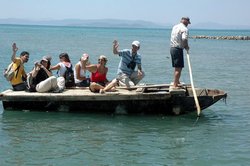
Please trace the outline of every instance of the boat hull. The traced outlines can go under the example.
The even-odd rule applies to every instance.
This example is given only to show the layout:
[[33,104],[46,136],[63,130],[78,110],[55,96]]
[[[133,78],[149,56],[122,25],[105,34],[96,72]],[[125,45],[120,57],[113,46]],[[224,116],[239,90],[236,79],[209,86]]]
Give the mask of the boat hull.
[[[125,90],[121,89],[117,92],[113,92],[106,94],[99,94],[93,93],[88,90],[76,89],[67,90],[64,92],[59,94],[51,93],[40,93],[18,92],[10,91],[2,93],[0,99],[2,100],[4,109],[8,110],[53,111],[85,112],[92,113],[92,112],[107,113],[116,113],[129,114],[133,113],[158,114],[182,114],[196,111],[195,103],[190,86],[184,89],[172,92],[167,88],[151,88],[145,89],[141,92],[134,90]],[[226,97],[226,93],[219,90],[197,89],[198,99],[202,110],[212,105],[221,99]]]

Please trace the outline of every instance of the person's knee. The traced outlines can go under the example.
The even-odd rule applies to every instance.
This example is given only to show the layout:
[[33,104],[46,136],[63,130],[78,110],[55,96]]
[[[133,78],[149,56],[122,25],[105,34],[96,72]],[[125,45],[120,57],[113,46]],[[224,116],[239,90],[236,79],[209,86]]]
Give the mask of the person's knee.
[[90,83],[89,88],[92,92],[96,92],[95,91],[97,84],[95,82],[91,82],[93,83]]
[[49,78],[51,83],[52,88],[54,88],[58,86],[57,83],[57,78],[54,76],[52,76]]
[[65,78],[63,77],[58,77],[57,80],[57,85],[62,88],[63,87],[65,87]]
[[57,78],[58,82],[65,83],[65,78],[63,77],[59,77]]
[[118,79],[114,79],[110,82],[113,84],[117,84],[119,80]]
[[91,84],[90,82],[90,87],[94,87],[97,86],[97,83],[93,82]]

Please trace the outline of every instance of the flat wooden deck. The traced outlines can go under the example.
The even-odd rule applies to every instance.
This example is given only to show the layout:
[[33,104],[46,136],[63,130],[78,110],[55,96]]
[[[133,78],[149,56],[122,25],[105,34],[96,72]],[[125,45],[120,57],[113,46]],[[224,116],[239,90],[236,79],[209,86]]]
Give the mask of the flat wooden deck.
[[103,94],[91,92],[89,89],[67,89],[60,93],[45,93],[31,92],[19,91],[7,90],[1,93],[0,96],[0,100],[5,101],[92,101],[109,100],[113,101],[122,100],[146,100],[165,99],[169,99],[171,96],[170,92],[166,91],[150,92],[146,93],[135,91],[137,90],[132,90],[120,89],[114,92],[108,92]]

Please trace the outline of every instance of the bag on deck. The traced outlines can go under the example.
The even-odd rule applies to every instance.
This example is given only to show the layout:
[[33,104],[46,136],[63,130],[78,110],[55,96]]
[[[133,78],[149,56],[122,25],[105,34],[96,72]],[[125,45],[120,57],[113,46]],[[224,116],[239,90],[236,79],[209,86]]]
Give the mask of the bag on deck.
[[66,71],[64,75],[65,81],[65,87],[71,87],[75,86],[74,75],[73,69],[72,68],[72,64],[71,67],[64,66],[66,67]]
[[7,81],[11,81],[13,78],[15,74],[15,71],[17,71],[12,69],[13,63],[13,62],[10,64],[9,65],[7,68],[7,69],[4,70],[3,74]]
[[36,86],[37,85],[33,84],[33,78],[31,73],[28,73],[27,76],[27,82],[26,80],[27,84],[27,88],[29,92],[36,92]]

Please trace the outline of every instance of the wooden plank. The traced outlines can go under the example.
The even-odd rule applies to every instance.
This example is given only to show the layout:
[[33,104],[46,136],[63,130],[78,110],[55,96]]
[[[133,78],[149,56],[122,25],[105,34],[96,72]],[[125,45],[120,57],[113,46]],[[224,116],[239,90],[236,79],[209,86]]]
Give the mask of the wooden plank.
[[5,91],[1,93],[1,95],[0,100],[5,101],[112,101],[133,100],[151,100],[168,99],[171,97],[170,93],[166,92],[164,93],[160,92],[160,93],[156,92],[152,93],[138,93],[135,91],[130,91],[122,89],[121,89],[116,92],[111,92],[102,94],[90,92],[88,89],[68,89],[61,93],[43,93],[33,92],[33,93],[22,91]]
[[[124,86],[119,86],[115,88],[120,89],[133,90],[139,88],[168,88],[173,85],[169,84],[153,84],[151,85],[140,85],[128,87]],[[189,84],[181,84],[181,87],[188,87],[191,85]]]

